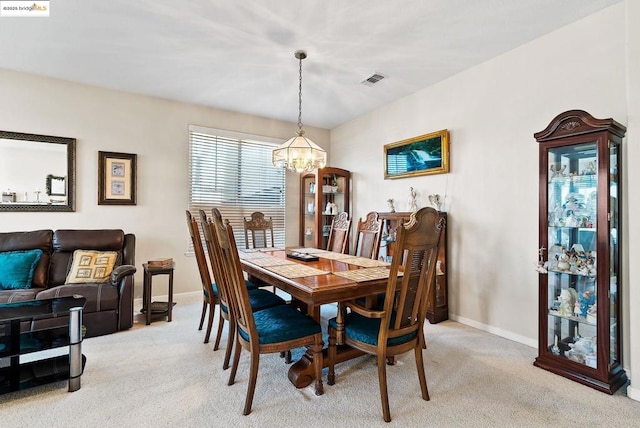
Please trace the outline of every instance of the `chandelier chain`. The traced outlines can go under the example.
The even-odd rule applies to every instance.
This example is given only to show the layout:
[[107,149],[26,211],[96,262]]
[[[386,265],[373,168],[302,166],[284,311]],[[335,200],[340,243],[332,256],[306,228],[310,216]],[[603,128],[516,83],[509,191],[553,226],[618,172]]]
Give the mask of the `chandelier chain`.
[[303,132],[302,129],[302,57],[300,57],[299,60],[299,110],[298,123],[299,133],[301,136]]

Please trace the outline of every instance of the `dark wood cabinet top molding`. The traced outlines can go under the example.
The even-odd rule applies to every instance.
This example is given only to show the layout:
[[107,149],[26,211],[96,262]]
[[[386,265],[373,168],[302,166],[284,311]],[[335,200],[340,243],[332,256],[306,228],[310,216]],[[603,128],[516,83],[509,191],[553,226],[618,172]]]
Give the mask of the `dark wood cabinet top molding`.
[[534,138],[539,142],[557,139],[567,136],[581,135],[594,132],[607,131],[619,137],[623,137],[626,131],[625,127],[611,118],[605,119],[598,119],[583,110],[571,110],[562,113],[555,117],[545,129],[534,134]]

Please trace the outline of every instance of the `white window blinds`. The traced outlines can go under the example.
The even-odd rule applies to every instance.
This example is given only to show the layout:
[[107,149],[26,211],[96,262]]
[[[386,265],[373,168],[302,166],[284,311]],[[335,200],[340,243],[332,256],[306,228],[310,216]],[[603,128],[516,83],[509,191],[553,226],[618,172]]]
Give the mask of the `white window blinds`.
[[285,170],[273,167],[271,157],[273,148],[281,143],[267,137],[262,137],[200,127],[189,126],[190,156],[190,199],[189,210],[199,219],[198,210],[202,209],[210,216],[212,207],[218,207],[224,219],[229,220],[233,228],[238,248],[244,248],[245,242],[244,237],[243,218],[256,211],[262,212],[266,218],[272,217],[274,228],[274,246],[284,247],[285,239]]

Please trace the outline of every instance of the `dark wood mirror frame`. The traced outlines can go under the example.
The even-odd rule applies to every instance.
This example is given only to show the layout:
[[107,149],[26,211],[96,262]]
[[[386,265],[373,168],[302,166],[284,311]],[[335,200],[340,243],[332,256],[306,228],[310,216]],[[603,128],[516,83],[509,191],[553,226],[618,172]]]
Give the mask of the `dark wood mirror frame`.
[[[75,211],[75,150],[76,140],[72,138],[61,137],[22,133],[6,131],[0,131],[0,139],[24,141],[25,143],[32,142],[59,144],[66,145],[66,177],[54,177],[57,178],[66,178],[66,203],[33,203],[29,202],[9,203],[0,203],[0,211],[47,212],[71,212]],[[43,175],[43,181],[47,175],[46,171]],[[47,182],[42,184],[46,186]]]

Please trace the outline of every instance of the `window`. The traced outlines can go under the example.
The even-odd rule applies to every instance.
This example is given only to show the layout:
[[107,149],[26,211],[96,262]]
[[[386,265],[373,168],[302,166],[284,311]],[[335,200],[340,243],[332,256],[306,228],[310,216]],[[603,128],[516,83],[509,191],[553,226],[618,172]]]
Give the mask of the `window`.
[[189,209],[199,219],[198,210],[202,209],[210,216],[212,207],[217,207],[224,218],[229,220],[233,228],[238,248],[244,248],[244,237],[243,218],[256,211],[263,212],[266,218],[272,217],[274,228],[274,246],[283,247],[285,243],[285,170],[272,166],[272,149],[282,142],[266,137],[262,137],[194,126],[189,126],[190,198]]

